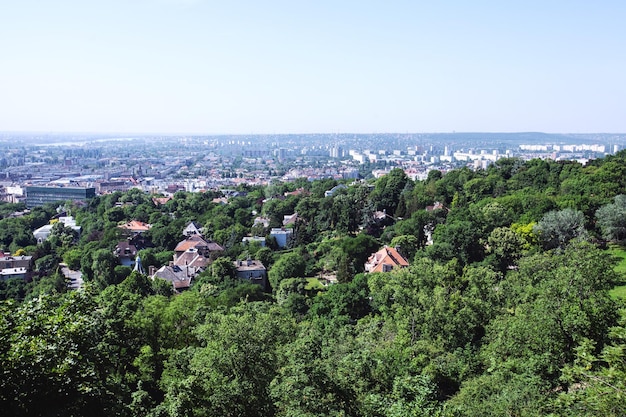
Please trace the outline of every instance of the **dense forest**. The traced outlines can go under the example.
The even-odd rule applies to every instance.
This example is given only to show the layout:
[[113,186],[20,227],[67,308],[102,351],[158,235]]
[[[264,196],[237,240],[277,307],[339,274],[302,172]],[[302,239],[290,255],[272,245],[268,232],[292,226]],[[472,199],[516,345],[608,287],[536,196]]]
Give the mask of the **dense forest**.
[[[502,159],[484,170],[431,171],[425,181],[413,181],[399,168],[380,178],[347,183],[325,198],[325,192],[340,184],[336,180],[277,182],[265,187],[241,187],[226,205],[214,201],[222,192],[177,193],[165,204],[155,204],[151,195],[135,190],[101,196],[87,202],[35,208],[24,217],[9,217],[20,205],[0,204],[0,248],[9,253],[33,255],[35,273],[31,282],[15,279],[0,282],[0,408],[6,416],[472,416],[618,416],[626,414],[626,308],[613,291],[625,281],[615,256],[626,238],[626,151],[581,165],[572,161]],[[113,248],[124,237],[119,225],[132,219],[152,224],[145,237],[151,244],[139,252],[145,270],[167,264],[186,225],[192,221],[202,225],[205,235],[226,249],[184,292],[176,293],[167,281],[151,278],[119,263]],[[367,257],[385,245],[398,248],[411,265],[388,272],[364,273]],[[245,235],[268,236],[270,227],[281,227],[285,215],[298,214],[290,247],[281,249],[268,237],[266,246],[241,243]],[[233,260],[258,259],[268,268],[270,291],[235,277]],[[80,235],[57,221],[49,239],[37,245],[31,231],[55,218],[59,211],[71,213],[82,228]],[[85,284],[81,290],[70,290],[58,264],[82,271]],[[336,277],[336,284],[321,285],[324,276]],[[261,215],[269,220],[268,227],[253,220]]]

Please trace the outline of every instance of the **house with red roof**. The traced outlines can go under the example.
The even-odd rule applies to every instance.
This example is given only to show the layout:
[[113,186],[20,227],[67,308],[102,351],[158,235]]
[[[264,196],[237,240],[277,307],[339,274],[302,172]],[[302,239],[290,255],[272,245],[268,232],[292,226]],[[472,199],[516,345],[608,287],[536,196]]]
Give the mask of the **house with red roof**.
[[408,261],[402,256],[396,248],[386,246],[370,256],[365,264],[365,272],[388,272],[396,268],[403,268],[409,265]]
[[179,242],[175,248],[174,261],[176,264],[177,259],[182,256],[187,250],[194,249],[198,254],[208,258],[213,259],[220,253],[224,251],[224,248],[212,241],[207,241],[198,235],[191,235],[184,240]]
[[130,234],[135,235],[146,232],[151,229],[152,225],[136,220],[131,221],[117,226]]

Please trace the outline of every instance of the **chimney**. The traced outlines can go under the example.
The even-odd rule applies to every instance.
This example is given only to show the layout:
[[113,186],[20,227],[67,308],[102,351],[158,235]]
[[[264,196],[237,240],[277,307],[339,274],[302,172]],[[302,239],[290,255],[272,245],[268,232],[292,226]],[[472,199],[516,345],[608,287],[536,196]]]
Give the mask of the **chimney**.
[[150,265],[149,268],[149,276],[151,276],[151,277],[155,275],[156,271],[156,267],[152,265]]

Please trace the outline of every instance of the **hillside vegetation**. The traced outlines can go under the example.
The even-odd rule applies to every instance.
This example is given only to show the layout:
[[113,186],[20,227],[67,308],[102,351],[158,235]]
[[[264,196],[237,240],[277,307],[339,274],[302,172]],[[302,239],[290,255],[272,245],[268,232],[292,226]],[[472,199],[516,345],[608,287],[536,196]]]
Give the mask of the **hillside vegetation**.
[[[333,180],[274,183],[266,187],[239,187],[240,195],[223,204],[213,201],[221,192],[177,193],[166,204],[155,204],[151,196],[137,190],[97,197],[84,205],[67,202],[60,208],[73,215],[82,229],[80,235],[58,223],[49,239],[37,246],[31,232],[57,215],[56,206],[37,208],[20,218],[7,217],[21,206],[0,204],[0,247],[11,253],[33,255],[35,271],[32,281],[0,281],[0,408],[6,416],[398,416],[615,416],[626,415],[626,316],[624,306],[623,242],[626,238],[626,151],[587,163],[502,159],[485,170],[431,171],[425,181],[412,181],[399,168],[378,179],[346,184],[327,198],[324,193],[341,183]],[[133,219],[152,224],[139,253],[145,271],[168,264],[188,222],[201,224],[205,236],[226,249],[195,279],[189,290],[176,294],[169,282],[149,277],[120,264],[113,250],[126,237],[118,226]],[[410,265],[387,272],[364,273],[368,257],[385,245],[397,248]],[[234,277],[233,260],[258,259],[267,267],[270,289]],[[290,246],[281,249],[268,232],[296,212]],[[60,262],[83,273],[83,289],[70,291],[60,269]],[[267,236],[267,246],[241,243],[244,236]],[[270,227],[254,221],[266,217]]]

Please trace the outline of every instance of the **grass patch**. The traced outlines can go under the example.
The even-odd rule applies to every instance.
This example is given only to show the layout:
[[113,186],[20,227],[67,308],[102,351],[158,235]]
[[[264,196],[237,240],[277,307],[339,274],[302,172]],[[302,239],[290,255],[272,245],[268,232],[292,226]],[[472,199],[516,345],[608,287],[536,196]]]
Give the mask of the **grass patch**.
[[615,271],[621,276],[621,282],[613,288],[610,292],[611,297],[615,299],[626,299],[626,248],[620,246],[614,245],[608,248],[608,252],[612,255],[620,259],[618,263],[615,267]]
[[320,282],[318,278],[306,278],[307,282],[307,286],[306,284],[305,289],[307,291],[317,290],[321,290],[325,289],[325,286]]
[[615,287],[609,292],[611,298],[616,299],[626,299],[626,285],[619,285]]

